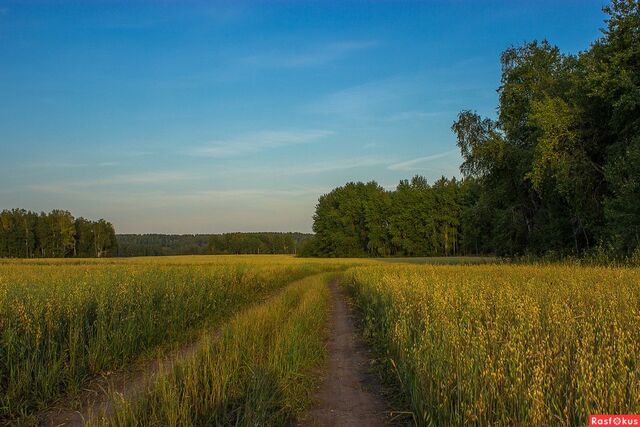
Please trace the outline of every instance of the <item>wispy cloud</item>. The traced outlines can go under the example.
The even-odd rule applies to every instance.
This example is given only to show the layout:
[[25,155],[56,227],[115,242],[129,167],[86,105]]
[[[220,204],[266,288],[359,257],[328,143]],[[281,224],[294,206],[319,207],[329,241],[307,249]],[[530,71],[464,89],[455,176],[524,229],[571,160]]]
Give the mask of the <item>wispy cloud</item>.
[[88,182],[88,186],[95,185],[124,185],[147,184],[160,184],[179,181],[191,180],[196,178],[194,175],[182,172],[166,171],[161,171],[159,172],[152,172],[132,174],[118,175],[111,177]]
[[66,193],[76,191],[80,189],[87,189],[99,187],[139,185],[157,185],[196,179],[199,177],[181,172],[165,171],[160,172],[152,172],[132,174],[117,175],[98,179],[67,182],[50,183],[42,184],[32,184],[27,186],[29,190],[56,193]]
[[62,169],[85,168],[90,166],[90,163],[81,163],[61,161],[43,161],[41,162],[32,162],[24,164],[25,167],[36,169],[55,169],[57,168]]
[[389,162],[388,160],[372,157],[358,157],[353,158],[334,160],[330,160],[295,166],[282,171],[281,175],[294,175],[317,174],[352,169],[382,165]]
[[278,201],[283,206],[294,203],[312,206],[315,199],[320,195],[330,191],[329,187],[258,188],[247,188],[211,189],[175,191],[155,187],[131,189],[125,191],[108,187],[87,187],[52,185],[32,185],[24,188],[32,191],[53,194],[57,197],[80,198],[86,202],[91,201],[108,202],[111,207],[120,210],[133,210],[166,207],[204,206],[221,208],[228,207],[238,203],[242,205],[250,204],[257,208],[256,202],[264,203]]
[[148,150],[132,150],[121,153],[120,154],[124,157],[140,157],[147,156],[153,154],[153,152]]
[[242,58],[241,62],[254,66],[258,66],[280,68],[286,68],[309,67],[323,65],[345,57],[354,52],[370,48],[376,46],[378,42],[372,41],[343,41],[324,44],[307,50],[294,52],[290,51],[277,51],[261,53]]
[[188,153],[194,156],[203,157],[225,158],[251,154],[271,149],[294,145],[304,144],[316,141],[332,134],[333,132],[327,130],[310,129],[306,130],[268,130],[246,134],[241,136],[225,140],[213,141],[204,146],[194,148]]
[[222,199],[245,199],[252,200],[256,198],[266,198],[285,199],[309,196],[314,196],[322,194],[328,190],[326,187],[313,187],[311,188],[270,189],[266,188],[246,188],[215,190],[208,190],[194,191],[183,194],[168,195],[173,199],[195,201],[214,201]]
[[444,112],[438,111],[434,112],[430,112],[415,110],[411,111],[403,111],[396,113],[392,114],[386,118],[386,121],[391,122],[396,122],[410,120],[418,120],[425,119],[431,117],[436,117],[444,114]]
[[420,157],[406,161],[401,162],[392,164],[388,166],[388,170],[401,171],[414,171],[424,169],[420,165],[426,163],[453,155],[458,152],[457,148],[456,150],[451,150],[444,152],[422,157]]
[[308,105],[307,110],[313,113],[354,117],[367,117],[376,116],[384,118],[390,115],[394,111],[402,110],[409,101],[421,101],[421,91],[425,84],[422,78],[412,76],[398,76],[392,78],[370,82],[340,90],[329,94]]
[[70,169],[93,168],[97,167],[101,168],[118,166],[120,163],[115,161],[91,162],[77,162],[57,161],[49,161],[35,162],[27,163],[22,166],[35,169]]

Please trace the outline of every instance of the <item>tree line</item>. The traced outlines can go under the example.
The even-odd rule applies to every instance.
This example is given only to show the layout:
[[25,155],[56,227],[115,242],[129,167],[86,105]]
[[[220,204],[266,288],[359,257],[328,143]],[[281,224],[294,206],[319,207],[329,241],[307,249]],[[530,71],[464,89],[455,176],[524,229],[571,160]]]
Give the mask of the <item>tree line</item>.
[[93,221],[83,218],[74,218],[71,213],[65,210],[54,210],[48,213],[42,212],[38,213],[20,209],[5,210],[0,213],[0,257],[31,258],[78,257],[106,257],[116,255],[117,245],[113,225],[103,219]]
[[441,178],[430,186],[424,177],[416,176],[409,180],[402,180],[394,191],[388,191],[373,181],[368,183],[348,183],[320,197],[315,211],[313,228],[315,236],[304,243],[299,254],[304,256],[362,257],[367,256],[381,257],[390,256],[438,256],[474,253],[478,244],[473,233],[467,232],[462,213],[468,206],[469,193],[474,190],[474,181]]
[[461,169],[463,180],[442,179],[430,186],[420,177],[401,182],[396,191],[386,192],[375,183],[350,183],[321,197],[316,208],[313,228],[317,236],[305,245],[304,253],[325,256],[443,255],[465,253],[509,255],[582,255],[600,251],[621,259],[640,252],[640,4],[637,0],[615,0],[604,9],[608,16],[602,36],[585,51],[567,55],[545,40],[506,49],[501,56],[502,73],[496,119],[483,117],[472,111],[462,111],[452,127],[463,158]]
[[122,257],[141,256],[159,256],[182,255],[200,255],[208,253],[208,235],[178,235],[156,234],[118,234],[116,236],[118,243],[118,256]]
[[215,254],[295,254],[301,242],[308,238],[310,234],[298,233],[256,232],[251,233],[236,232],[238,233],[169,235],[161,234],[127,234],[117,235],[118,245],[118,255],[126,257],[132,256],[194,255]]
[[269,232],[243,233],[238,232],[234,233],[227,233],[210,236],[208,247],[210,253],[215,254],[295,254],[300,243],[310,236],[306,234],[300,233],[285,233]]

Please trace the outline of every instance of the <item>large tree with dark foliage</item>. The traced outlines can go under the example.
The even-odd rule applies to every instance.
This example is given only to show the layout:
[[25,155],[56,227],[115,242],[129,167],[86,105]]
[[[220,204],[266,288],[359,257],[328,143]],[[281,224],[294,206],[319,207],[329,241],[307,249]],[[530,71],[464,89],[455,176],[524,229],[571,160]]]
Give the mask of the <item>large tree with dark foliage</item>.
[[603,34],[587,51],[568,56],[545,40],[507,49],[501,56],[502,74],[497,119],[484,118],[472,111],[462,111],[452,127],[463,158],[461,169],[463,181],[442,180],[429,187],[421,177],[401,182],[396,191],[388,193],[375,184],[349,183],[320,198],[314,218],[315,240],[306,244],[305,253],[323,256],[408,255],[438,255],[462,253],[493,253],[503,255],[581,255],[598,249],[620,259],[635,254],[640,258],[640,3],[636,0],[615,0],[604,9],[608,16]]
[[338,188],[327,194],[320,197],[314,217],[315,249],[318,255],[342,257],[372,255],[385,252],[389,241],[388,230],[382,217],[390,202],[383,189],[374,182],[366,183],[350,183]]
[[453,125],[464,160],[461,170],[467,176],[474,177],[480,184],[480,193],[473,208],[487,213],[478,217],[490,246],[484,249],[504,254],[540,254],[551,251],[563,254],[580,254],[598,245],[605,245],[621,256],[628,255],[640,245],[640,8],[638,1],[616,0],[604,10],[610,15],[603,36],[589,50],[576,55],[565,55],[547,42],[532,42],[521,47],[507,49],[502,56],[502,83],[499,89],[499,113],[496,122],[464,110]]

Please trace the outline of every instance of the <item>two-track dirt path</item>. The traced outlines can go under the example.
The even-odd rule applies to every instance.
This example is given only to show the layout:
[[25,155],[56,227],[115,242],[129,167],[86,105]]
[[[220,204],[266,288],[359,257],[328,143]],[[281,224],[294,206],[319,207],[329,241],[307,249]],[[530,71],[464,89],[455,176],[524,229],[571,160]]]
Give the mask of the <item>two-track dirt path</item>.
[[196,353],[203,343],[204,336],[187,343],[164,356],[156,359],[140,361],[125,370],[117,371],[108,376],[99,377],[91,381],[84,389],[79,397],[80,405],[78,409],[72,409],[66,404],[55,406],[38,416],[40,425],[48,427],[71,426],[83,426],[87,421],[96,416],[109,416],[114,412],[115,405],[112,399],[113,393],[118,393],[126,400],[132,400],[145,391],[161,371],[169,371],[177,361],[187,358]]
[[[297,425],[308,427],[324,427],[361,426],[374,427],[387,425],[389,406],[382,397],[380,384],[370,372],[370,358],[366,347],[363,343],[356,328],[355,320],[347,306],[345,296],[337,281],[332,281],[329,285],[332,301],[332,306],[329,324],[328,358],[321,387],[315,395],[315,405],[303,416]],[[90,383],[80,397],[81,404],[79,410],[73,410],[66,406],[54,407],[39,416],[39,424],[47,426],[81,426],[91,417],[99,414],[110,415],[114,408],[109,391],[116,391],[128,400],[134,399],[148,387],[160,371],[170,369],[174,363],[195,353],[201,345],[201,339],[197,339],[159,359],[140,362],[124,372],[118,372],[106,378],[99,378]]]
[[315,405],[300,420],[298,426],[336,426],[362,426],[373,427],[387,425],[388,406],[382,398],[379,382],[370,373],[369,358],[368,353],[358,334],[353,316],[347,306],[345,296],[335,280],[329,284],[333,303],[329,327],[331,332],[328,344],[328,359],[322,384],[315,396]]

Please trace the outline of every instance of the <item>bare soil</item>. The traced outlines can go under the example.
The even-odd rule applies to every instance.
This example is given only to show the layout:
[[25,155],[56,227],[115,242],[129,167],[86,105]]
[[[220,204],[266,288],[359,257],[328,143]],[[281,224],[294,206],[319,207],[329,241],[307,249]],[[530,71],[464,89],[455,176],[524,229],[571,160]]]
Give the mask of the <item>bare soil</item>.
[[374,427],[388,425],[389,406],[382,397],[381,385],[375,376],[371,374],[370,365],[371,358],[358,333],[354,318],[347,305],[344,293],[334,280],[330,285],[333,304],[329,328],[328,359],[322,384],[315,396],[315,406],[308,411],[298,423],[299,426],[363,426]]

